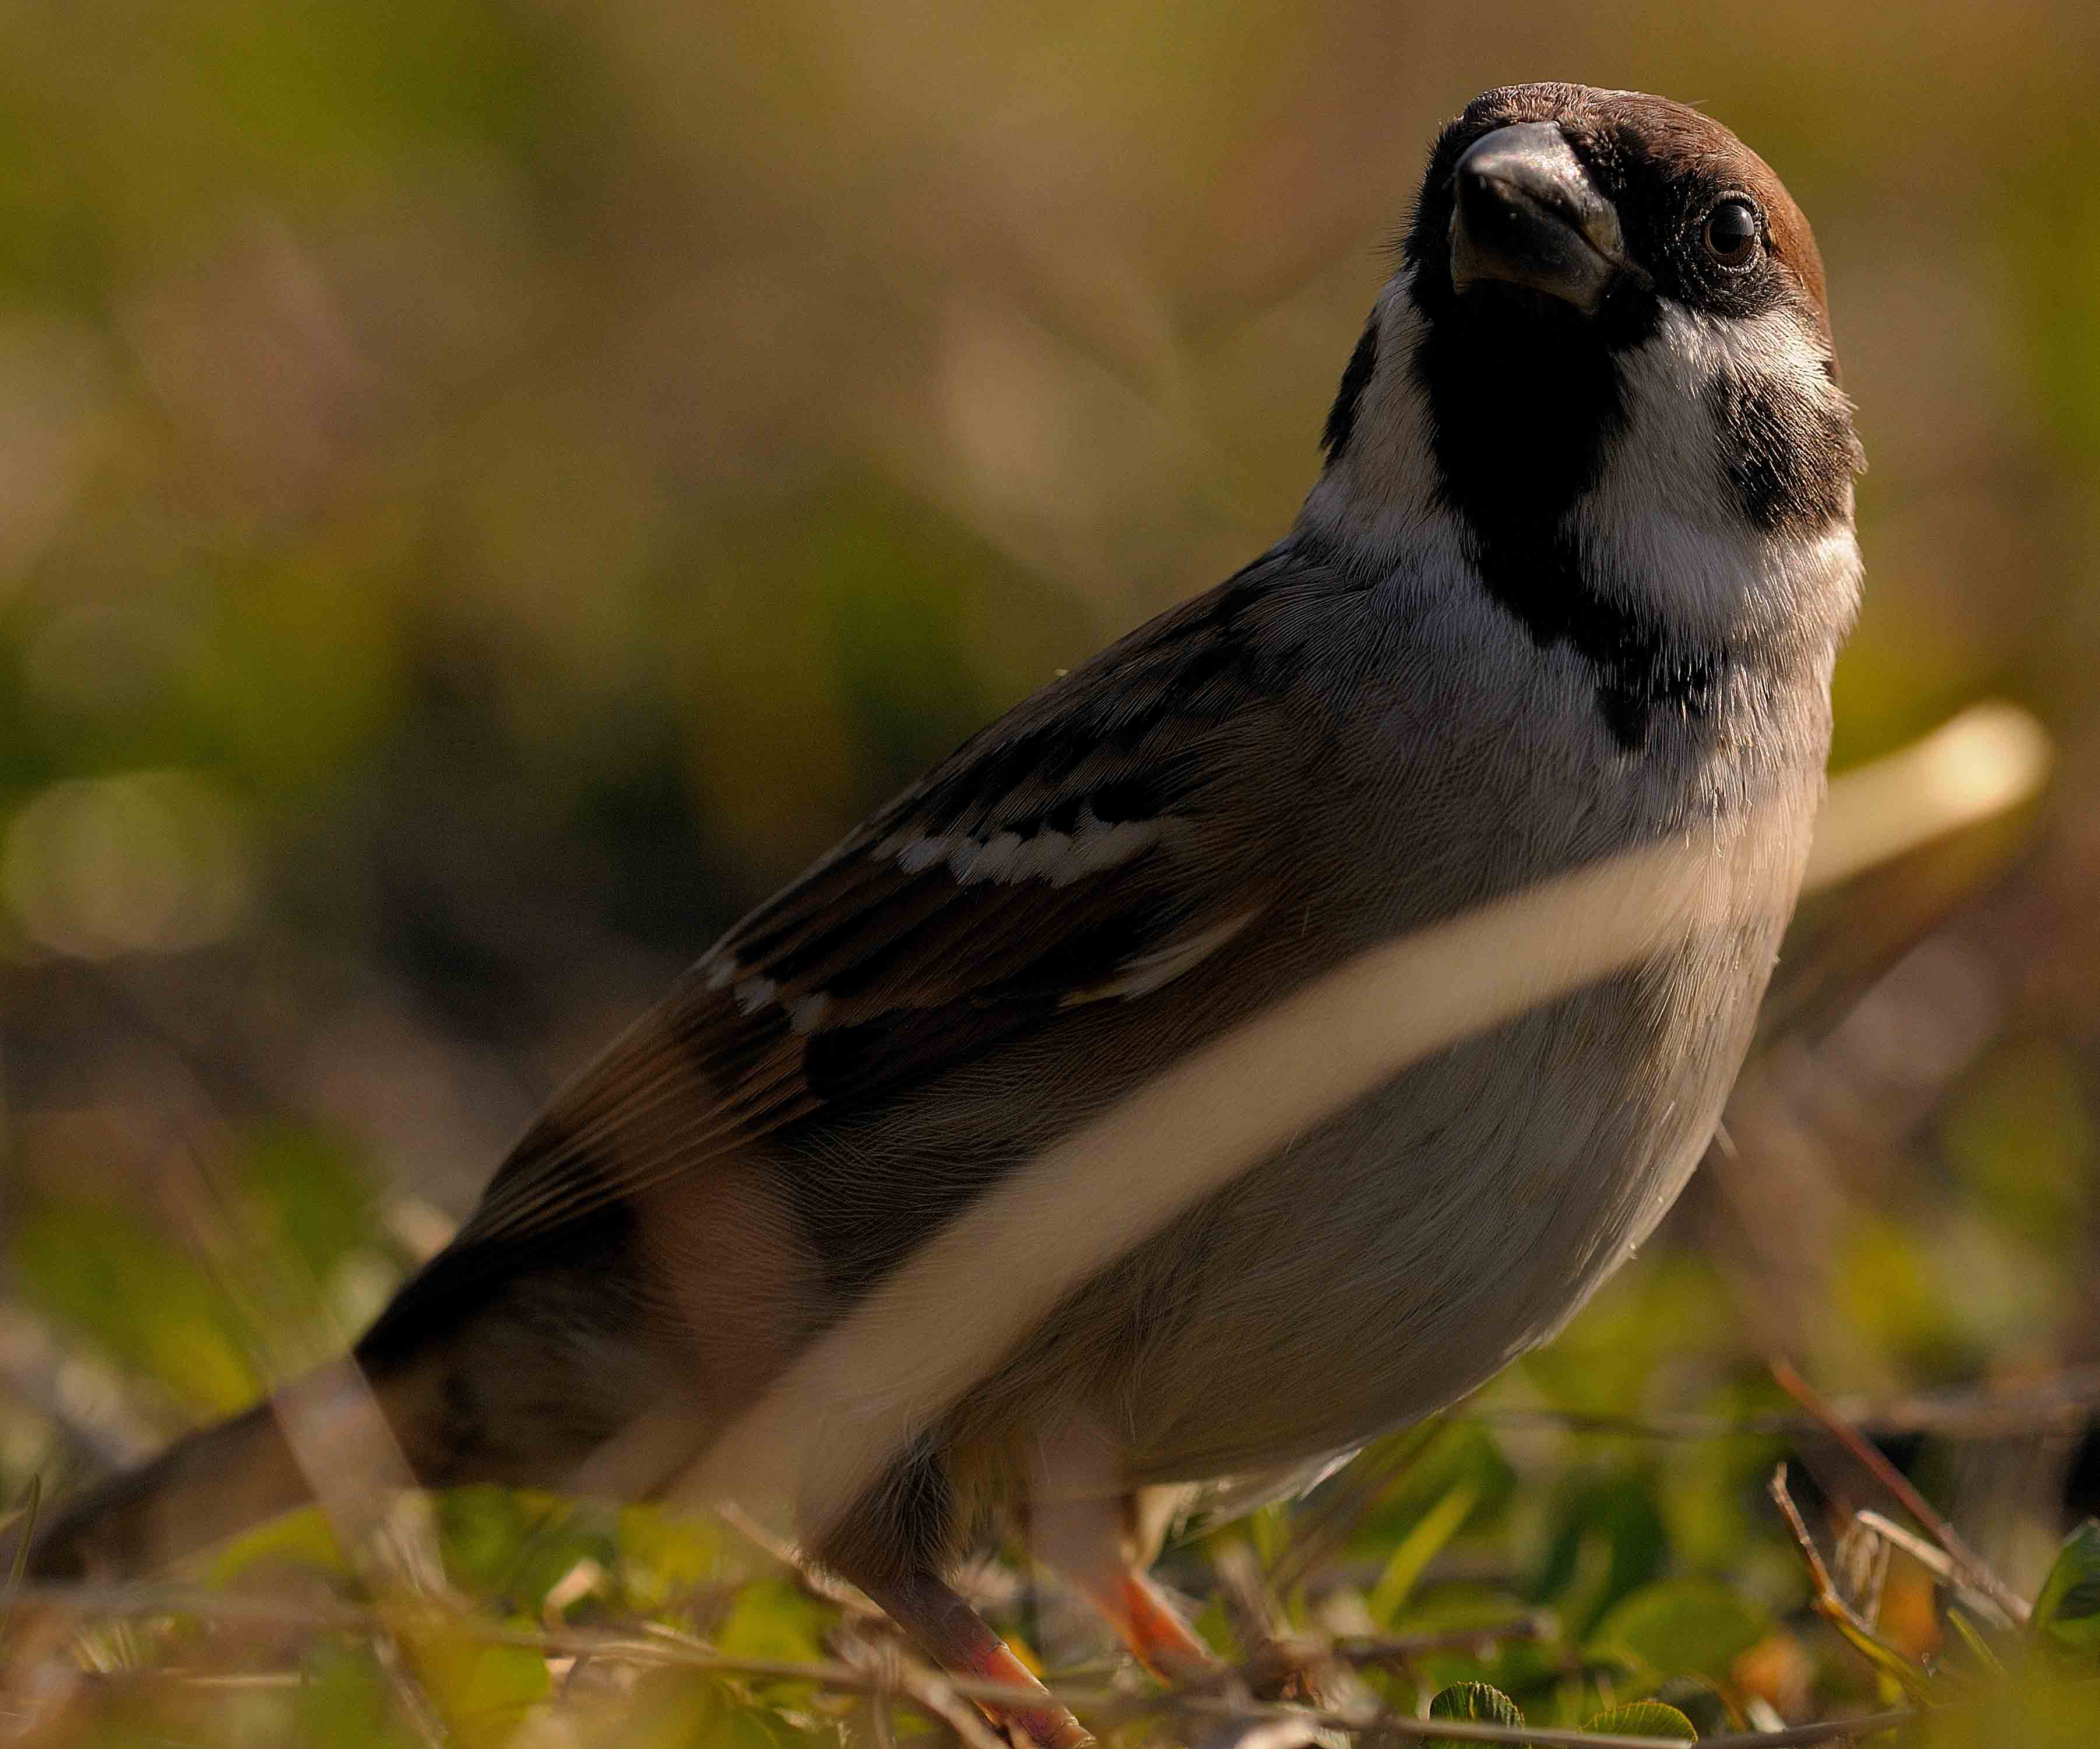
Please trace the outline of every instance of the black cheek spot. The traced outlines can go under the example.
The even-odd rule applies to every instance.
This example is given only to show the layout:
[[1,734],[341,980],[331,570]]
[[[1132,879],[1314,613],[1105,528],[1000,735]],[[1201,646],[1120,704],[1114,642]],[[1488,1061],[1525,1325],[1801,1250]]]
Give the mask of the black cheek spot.
[[1321,444],[1330,465],[1346,449],[1353,431],[1361,400],[1375,371],[1379,349],[1377,312],[1374,311],[1348,363],[1325,425]]
[[1722,381],[1708,393],[1727,480],[1745,513],[1759,528],[1772,532],[1808,533],[1832,525],[1845,515],[1847,488],[1858,464],[1858,450],[1848,412],[1835,397],[1816,396],[1784,382]]

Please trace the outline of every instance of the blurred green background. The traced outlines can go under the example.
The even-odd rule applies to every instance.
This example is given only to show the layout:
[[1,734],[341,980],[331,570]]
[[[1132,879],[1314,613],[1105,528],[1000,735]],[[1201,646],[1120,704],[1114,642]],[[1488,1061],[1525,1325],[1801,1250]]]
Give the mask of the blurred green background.
[[[1758,1357],[1783,1345],[1831,1387],[1875,1393],[2050,1376],[2100,1358],[2100,9],[2078,0],[1913,7],[1401,7],[1354,0],[1198,3],[678,6],[664,0],[68,1],[0,13],[0,1033],[6,1102],[0,1484],[54,1464],[67,1476],[251,1394],[354,1329],[473,1192],[537,1103],[739,912],[984,718],[1162,605],[1215,581],[1282,532],[1315,470],[1315,436],[1438,124],[1484,86],[1542,76],[1655,90],[1706,106],[1772,161],[1815,221],[1871,469],[1860,494],[1871,592],[1839,678],[1838,763],[1888,749],[1983,693],[2023,700],[2059,740],[2058,785],[2025,836],[1910,870],[1815,928],[1873,973],[1764,1059],[1719,1158],[1656,1246],[1568,1335],[1490,1399],[1505,1411],[1654,1415],[1769,1407]],[[1577,1439],[1535,1417],[1495,1433],[1504,1456],[1562,1501],[1635,1477],[1654,1572],[1716,1570],[1797,1604],[1799,1579],[1748,1478],[1770,1451]],[[2081,1482],[2076,1419],[2046,1438],[1943,1441],[1926,1466],[1988,1547],[2031,1588]],[[1540,1504],[1516,1548],[1546,1587],[1568,1519]]]

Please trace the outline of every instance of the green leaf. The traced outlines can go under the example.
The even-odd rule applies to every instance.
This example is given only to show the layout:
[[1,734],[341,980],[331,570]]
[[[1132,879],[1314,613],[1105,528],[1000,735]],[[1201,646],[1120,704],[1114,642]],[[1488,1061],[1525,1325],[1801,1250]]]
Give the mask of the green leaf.
[[714,1636],[717,1650],[730,1658],[801,1662],[815,1658],[822,1654],[822,1636],[827,1619],[823,1607],[785,1580],[758,1580],[744,1586]]
[[[1506,1694],[1487,1684],[1468,1681],[1449,1686],[1436,1695],[1428,1711],[1431,1718],[1520,1728],[1525,1723],[1522,1713]],[[1441,1738],[1426,1739],[1425,1749],[1462,1749],[1458,1740]]]
[[426,1610],[397,1619],[397,1632],[426,1692],[461,1749],[475,1749],[508,1743],[515,1737],[527,1708],[546,1696],[552,1685],[544,1657],[530,1648],[482,1641],[465,1624]]
[[2032,1630],[2059,1647],[2089,1654],[2100,1647],[2100,1521],[2088,1519],[2066,1539],[2036,1602],[2030,1624]]
[[208,1583],[215,1585],[227,1584],[255,1570],[304,1569],[347,1577],[352,1570],[319,1507],[310,1506],[281,1516],[237,1535],[212,1552],[203,1570]]
[[1645,1699],[1597,1715],[1586,1720],[1582,1729],[1591,1733],[1648,1737],[1697,1742],[1697,1732],[1686,1716],[1675,1708],[1657,1701]]
[[790,1749],[805,1740],[776,1710],[753,1706],[731,1707],[709,1738],[710,1749]]
[[1671,1677],[1650,1695],[1641,1697],[1672,1707],[1683,1713],[1703,1738],[1742,1733],[1749,1728],[1747,1717],[1724,1685],[1701,1676],[1687,1674]]
[[[1576,1649],[1565,1645],[1549,1614],[1546,1636],[1454,1644],[1449,1649],[1423,1655],[1413,1669],[1414,1680],[1429,1692],[1469,1681],[1487,1682],[1511,1694],[1525,1693],[1550,1683],[1563,1663],[1575,1655]],[[1446,1582],[1423,1588],[1390,1627],[1394,1633],[1441,1635],[1461,1629],[1493,1629],[1533,1613],[1525,1600],[1512,1593],[1475,1584]]]
[[343,1257],[355,1248],[375,1243],[373,1189],[354,1151],[344,1140],[319,1129],[279,1122],[247,1125],[233,1134],[235,1164],[242,1181],[274,1230],[316,1279],[324,1281]]
[[1516,1495],[1517,1477],[1487,1428],[1475,1421],[1408,1429],[1368,1447],[1361,1462],[1392,1468],[1393,1480],[1379,1491],[1376,1504],[1363,1516],[1349,1539],[1349,1548],[1364,1556],[1391,1548],[1458,1485],[1471,1485],[1480,1499],[1467,1530],[1476,1532],[1492,1522]]
[[721,1576],[724,1542],[717,1523],[692,1511],[646,1505],[622,1507],[616,1519],[616,1539],[624,1588],[630,1607],[651,1614],[681,1595]]
[[1818,1601],[1815,1608],[1847,1643],[1912,1701],[1923,1702],[1931,1698],[1930,1677],[1917,1663],[1861,1623],[1846,1610]]
[[1534,1592],[1538,1601],[1552,1603],[1573,1636],[1586,1636],[1613,1605],[1662,1577],[1669,1561],[1669,1534],[1655,1498],[1652,1477],[1637,1470],[1570,1476],[1556,1491],[1555,1529]]
[[1368,1600],[1369,1611],[1375,1621],[1389,1623],[1412,1592],[1427,1565],[1462,1526],[1480,1499],[1479,1490],[1470,1482],[1462,1482],[1450,1489],[1410,1531],[1394,1550]]
[[142,1213],[85,1195],[78,1199],[30,1199],[17,1213],[11,1241],[17,1280],[33,1302],[101,1342],[121,1364],[169,1386],[192,1407],[215,1414],[229,1413],[253,1402],[261,1387],[219,1283],[205,1268],[181,1251]]
[[408,1749],[415,1740],[390,1706],[387,1686],[368,1648],[352,1649],[324,1640],[309,1648],[293,1702],[291,1741],[306,1749]]
[[483,1594],[495,1595],[503,1586],[531,1528],[524,1502],[518,1492],[493,1485],[479,1484],[447,1490],[435,1500],[437,1523],[447,1573],[454,1583]]
[[1592,1658],[1620,1656],[1660,1678],[1693,1673],[1715,1681],[1726,1680],[1735,1659],[1766,1636],[1771,1627],[1764,1612],[1714,1582],[1696,1579],[1674,1579],[1649,1584],[1615,1605],[1592,1632],[1588,1647]]
[[1947,1612],[1947,1619],[1985,1674],[1995,1679],[2002,1680],[2008,1675],[2005,1665],[1965,1612],[1958,1607],[1950,1606]]
[[561,1600],[552,1605],[562,1615],[575,1620],[580,1610],[587,1614],[601,1607],[612,1588],[609,1535],[595,1534],[590,1524],[565,1522],[534,1534],[522,1548],[507,1589],[510,1605],[540,1619],[548,1619],[551,1598]]
[[636,1682],[620,1731],[621,1749],[690,1749],[692,1745],[713,1742],[722,1732],[722,1723],[732,1703],[724,1683],[716,1677],[696,1677],[687,1671],[668,1670],[642,1671]]

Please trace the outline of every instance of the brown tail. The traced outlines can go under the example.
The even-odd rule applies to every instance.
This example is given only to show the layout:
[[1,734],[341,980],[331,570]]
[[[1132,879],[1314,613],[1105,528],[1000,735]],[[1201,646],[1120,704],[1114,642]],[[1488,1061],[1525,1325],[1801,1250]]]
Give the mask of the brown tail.
[[[135,1579],[312,1499],[311,1465],[338,1509],[364,1489],[483,1482],[559,1488],[650,1399],[656,1384],[632,1338],[601,1327],[620,1306],[590,1306],[588,1318],[543,1278],[517,1305],[505,1296],[390,1353],[362,1345],[358,1356],[319,1369],[245,1413],[182,1438],[155,1459],[106,1481],[45,1519],[33,1530],[26,1572],[35,1579]],[[0,1532],[0,1579],[11,1564],[11,1537]],[[283,1430],[288,1416],[299,1440],[297,1455]]]
[[104,1482],[35,1526],[26,1576],[42,1581],[137,1576],[298,1506],[311,1497],[307,1484],[267,1402],[242,1415],[180,1439],[156,1459]]
[[[309,1478],[281,1429],[280,1411],[290,1414],[303,1458],[335,1497],[338,1488],[476,1482],[562,1488],[576,1477],[580,1466],[662,1393],[673,1371],[630,1286],[634,1265],[601,1234],[585,1255],[528,1256],[500,1270],[457,1251],[443,1254],[412,1282],[349,1358],[289,1385],[271,1402],[181,1440],[152,1461],[107,1481],[49,1517],[33,1531],[27,1570],[38,1579],[135,1578],[304,1504],[312,1497]],[[0,1532],[0,1580],[9,1569],[9,1536]]]

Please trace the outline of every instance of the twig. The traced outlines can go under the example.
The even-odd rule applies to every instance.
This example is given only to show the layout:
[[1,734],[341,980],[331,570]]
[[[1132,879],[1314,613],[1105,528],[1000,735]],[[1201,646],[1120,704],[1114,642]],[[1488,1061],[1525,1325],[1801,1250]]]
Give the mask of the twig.
[[[1228,1717],[1288,1719],[1355,1733],[1552,1749],[1673,1749],[1675,1740],[1528,1725],[1521,1727],[1384,1713],[1368,1716],[1321,1710],[1238,1705],[1215,1696],[1166,1694],[1115,1709],[1094,1709],[1106,1721],[1173,1709]],[[1701,1749],[1791,1749],[1891,1729],[1951,1708],[1905,1708],[1795,1727],[1774,1733],[1749,1733],[1705,1739]],[[1065,1698],[1085,1706],[1083,1696]]]
[[1269,1591],[1252,1549],[1244,1543],[1229,1543],[1217,1551],[1212,1565],[1227,1615],[1250,1662],[1275,1662],[1277,1647],[1287,1638],[1287,1628],[1276,1600]]
[[122,1684],[141,1685],[162,1684],[199,1690],[227,1692],[271,1691],[299,1688],[308,1680],[307,1673],[298,1669],[240,1672],[192,1671],[176,1667],[132,1667],[107,1670],[84,1670],[77,1673],[83,1685],[108,1687]]
[[1996,1605],[2014,1623],[2025,1624],[2032,1607],[1990,1568],[1888,1460],[1844,1421],[1785,1358],[1775,1357],[1770,1363],[1774,1378],[1943,1548],[1961,1570],[1964,1581]]
[[1885,1641],[1838,1588],[1820,1555],[1787,1486],[1787,1469],[1783,1463],[1776,1466],[1768,1489],[1771,1497],[1786,1518],[1809,1570],[1815,1591],[1812,1605],[1876,1670],[1897,1682],[1914,1702],[1925,1705],[1925,1676],[1916,1663]]
[[809,1596],[832,1605],[847,1615],[863,1620],[885,1620],[885,1614],[856,1588],[833,1579],[813,1566],[796,1546],[771,1531],[734,1502],[722,1501],[713,1505],[714,1514],[748,1542],[793,1574],[800,1588]]
[[725,1501],[715,1508],[716,1516],[753,1547],[780,1564],[800,1573],[807,1571],[806,1564],[800,1551],[792,1543],[771,1531],[734,1502]]
[[307,1599],[282,1598],[189,1585],[111,1583],[87,1582],[25,1582],[13,1595],[22,1604],[99,1616],[194,1615],[223,1620],[275,1622],[313,1628],[372,1630],[380,1625],[372,1610],[352,1605],[318,1604]]
[[1873,1510],[1863,1508],[1855,1512],[1855,1520],[1860,1526],[1889,1544],[1900,1548],[1944,1583],[1953,1583],[1954,1566],[1948,1553]]
[[399,1710],[426,1749],[448,1749],[452,1738],[444,1720],[395,1634],[382,1629],[373,1635],[373,1653]]
[[42,1500],[42,1476],[31,1474],[20,1505],[9,1513],[0,1527],[13,1535],[14,1546],[4,1581],[0,1581],[0,1643],[3,1643],[14,1613],[15,1600],[25,1577]]
[[[1535,1746],[1539,1749],[1672,1749],[1664,1738],[1588,1734],[1533,1726],[1514,1729],[1470,1722],[1251,1704],[1229,1697],[1171,1690],[1140,1697],[1108,1690],[1052,1689],[1048,1699],[1113,1723],[1176,1711],[1221,1719],[1295,1720],[1354,1732],[1370,1730],[1405,1738]],[[638,1636],[571,1630],[552,1633],[513,1629],[465,1618],[455,1629],[486,1643],[520,1646],[551,1655],[582,1655],[810,1685],[845,1693],[898,1694],[931,1708],[931,1691],[890,1681],[889,1673],[834,1660],[796,1661],[727,1657],[673,1630],[651,1626]],[[299,1621],[333,1627],[377,1627],[370,1612],[213,1594],[192,1588],[45,1585],[24,1588],[24,1601],[68,1605],[86,1612],[183,1613]],[[1789,1728],[1780,1732],[1747,1734],[1709,1739],[1705,1749],[1792,1749],[1890,1729],[1925,1716],[1963,1710],[1958,1706],[1899,1709]],[[942,1696],[1035,1708],[1045,1704],[1044,1690],[945,1676],[938,1681]]]
[[[1010,1749],[1008,1745],[954,1680],[907,1656],[895,1642],[880,1645],[849,1640],[842,1649],[850,1667],[872,1681],[867,1692],[873,1703],[882,1704],[889,1695],[901,1695],[948,1726],[967,1749]],[[1039,1691],[1024,1704],[1039,1709],[1043,1703]]]
[[[1243,1663],[1239,1671],[1220,1672],[1224,1680],[1203,1691],[1231,1696],[1238,1685],[1268,1698],[1295,1697],[1351,1715],[1376,1709],[1377,1698],[1352,1666],[1330,1658],[1326,1641],[1292,1635],[1277,1595],[1270,1588],[1251,1546],[1233,1542],[1220,1550],[1213,1561],[1223,1601],[1243,1650]],[[1263,1738],[1250,1749],[1259,1749],[1268,1738]]]
[[1312,1749],[1321,1742],[1321,1728],[1303,1716],[1294,1718],[1272,1718],[1249,1720],[1235,1719],[1202,1740],[1196,1749]]
[[[1371,1730],[1410,1738],[1535,1746],[1535,1749],[1673,1749],[1670,1740],[1530,1727],[1514,1729],[1455,1720],[1276,1706],[1196,1691],[1166,1691],[1140,1697],[1112,1691],[1050,1689],[1048,1700],[1113,1724],[1172,1711],[1224,1719],[1296,1720],[1353,1732]],[[587,1644],[601,1658],[658,1655],[661,1662],[709,1672],[803,1682],[854,1693],[876,1693],[882,1676],[836,1661],[805,1663],[725,1657],[671,1630],[652,1628],[642,1642],[573,1632],[557,1636],[470,1624],[467,1630],[491,1642],[576,1650]],[[1708,1739],[1704,1749],[1786,1749],[1831,1742],[1850,1733],[1872,1734],[1955,1707],[1898,1709],[1788,1729]],[[946,1676],[938,1678],[942,1689],[960,1698],[1017,1707],[1040,1707],[1045,1703],[1046,1690]],[[924,1703],[907,1687],[906,1697]]]
[[[894,1638],[863,1638],[843,1623],[826,1633],[825,1647],[849,1665],[880,1675],[893,1669],[898,1651]],[[894,1720],[888,1689],[878,1687],[864,1696],[871,1749],[895,1749]]]
[[1326,1650],[1335,1660],[1360,1667],[1404,1667],[1424,1658],[1449,1651],[1465,1651],[1511,1641],[1537,1641],[1555,1637],[1559,1625],[1550,1613],[1542,1611],[1514,1620],[1476,1628],[1408,1636],[1342,1636]]
[[[1970,1389],[1912,1394],[1887,1401],[1835,1398],[1827,1405],[1842,1421],[1868,1435],[1899,1436],[1926,1433],[1955,1439],[1999,1438],[2063,1430],[2100,1408],[2100,1365],[2070,1367],[2016,1390]],[[1794,1438],[1825,1429],[1825,1422],[1798,1412],[1768,1412],[1732,1417],[1686,1412],[1635,1416],[1511,1406],[1462,1410],[1449,1419],[1502,1428],[1544,1429],[1653,1440]]]
[[1800,1552],[1809,1569],[1820,1611],[1841,1614],[1846,1623],[1862,1634],[1872,1637],[1874,1629],[1854,1610],[1837,1587],[1787,1486],[1787,1466],[1783,1463],[1777,1466],[1768,1487],[1769,1493],[1785,1517]]
[[887,1692],[879,1689],[867,1697],[869,1715],[869,1734],[874,1749],[896,1749],[896,1740],[891,1698]]

